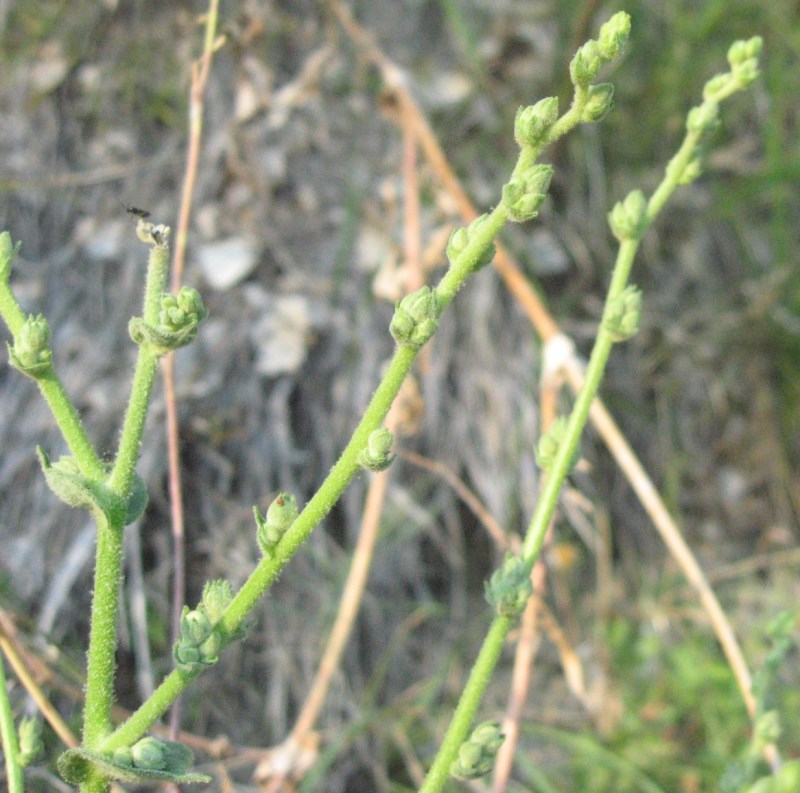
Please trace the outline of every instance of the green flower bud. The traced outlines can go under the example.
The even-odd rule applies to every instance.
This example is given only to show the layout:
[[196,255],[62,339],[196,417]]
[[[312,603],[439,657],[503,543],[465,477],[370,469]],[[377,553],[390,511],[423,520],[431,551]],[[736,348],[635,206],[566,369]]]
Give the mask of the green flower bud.
[[167,766],[167,762],[164,750],[163,741],[147,735],[131,747],[131,755],[134,767],[158,770],[164,770]]
[[533,590],[528,566],[521,558],[507,553],[502,566],[493,573],[489,582],[485,583],[485,595],[487,600],[495,609],[499,615],[511,617],[515,616],[523,610]]
[[50,368],[52,360],[52,351],[50,347],[50,330],[46,319],[41,315],[29,315],[23,324],[19,332],[15,337],[13,346],[8,347],[10,364],[24,374],[35,378],[40,377]]
[[450,771],[451,775],[458,779],[465,781],[476,779],[485,775],[491,770],[497,753],[505,737],[500,728],[499,721],[486,721],[476,727],[469,738],[459,748],[457,759],[452,763]]
[[758,67],[759,63],[757,58],[750,58],[734,69],[734,74],[740,87],[744,88],[751,84],[760,74]]
[[714,101],[721,90],[726,88],[730,79],[730,75],[727,73],[722,73],[716,75],[707,81],[703,89],[703,99],[706,101]]
[[[476,218],[465,228],[456,229],[451,235],[446,251],[448,259],[452,265],[467,248],[470,242],[474,239],[488,219],[488,215],[484,214]],[[474,253],[475,258],[471,265],[471,270],[475,272],[490,263],[495,253],[494,243],[485,249]]]
[[547,134],[558,118],[558,99],[554,97],[549,97],[539,101],[535,105],[518,108],[515,120],[514,133],[515,139],[519,146],[537,146],[545,142]]
[[[541,437],[535,451],[537,463],[546,472],[551,470],[565,438],[569,420],[564,415],[556,418],[548,432]],[[576,466],[580,456],[580,450],[577,446],[568,466],[570,471]]]
[[747,61],[753,59],[758,59],[763,47],[763,40],[759,35],[748,40],[736,40],[730,47],[727,54],[728,62],[733,70],[735,70]]
[[[154,771],[163,771],[175,776],[183,775],[191,764],[193,760],[193,753],[186,745],[150,736],[146,736],[130,747],[129,751],[133,767]],[[114,753],[115,761],[118,753],[123,765],[128,765],[124,761],[127,757],[127,753],[123,750]]]
[[419,350],[437,330],[440,311],[435,293],[428,286],[424,286],[418,290],[404,297],[396,304],[395,312],[390,325],[390,331],[399,346],[404,346]]
[[688,131],[694,133],[702,135],[708,134],[714,131],[719,123],[718,119],[719,107],[717,103],[712,101],[707,101],[700,105],[695,107],[690,110],[687,116],[686,126]]
[[387,428],[381,427],[370,433],[366,446],[359,455],[358,461],[361,466],[373,472],[380,472],[389,467],[396,455],[389,453],[395,437]]
[[572,83],[576,86],[586,87],[594,80],[602,64],[602,60],[597,42],[593,40],[589,40],[577,51],[570,64],[569,70]]
[[522,174],[511,179],[503,188],[502,199],[508,210],[510,219],[519,222],[525,221],[536,217],[538,211],[546,196],[553,173],[553,168],[548,165],[534,165]]
[[197,648],[198,652],[198,662],[204,666],[209,666],[217,663],[219,659],[219,654],[222,647],[222,641],[220,637],[216,632],[212,632],[208,638]]
[[219,651],[221,647],[221,640],[213,631],[213,625],[202,604],[196,609],[190,610],[188,606],[183,607],[180,623],[179,637],[173,648],[173,659],[178,667],[187,671],[194,671],[217,663]]
[[631,338],[638,330],[641,313],[642,292],[634,286],[627,286],[618,297],[609,302],[603,321],[604,328],[611,334],[614,341],[619,342]]
[[647,201],[641,190],[633,190],[622,202],[617,202],[608,216],[609,225],[615,237],[621,242],[627,240],[639,240],[647,225]]
[[268,508],[265,516],[261,515],[255,505],[253,509],[257,528],[257,542],[262,552],[266,558],[271,558],[274,548],[298,516],[298,506],[295,498],[291,493],[282,492],[273,500]]
[[176,332],[184,330],[187,326],[196,326],[208,315],[199,293],[196,289],[184,285],[176,295],[162,294],[159,315],[159,326],[168,332]]
[[148,346],[159,356],[188,344],[196,337],[199,325],[208,314],[197,290],[189,287],[182,287],[176,295],[165,294],[161,295],[158,323],[153,326],[137,316],[129,321],[129,332],[133,341],[140,345]]
[[21,720],[17,728],[19,747],[19,762],[22,767],[26,767],[43,754],[44,746],[41,739],[42,727],[42,722],[38,718],[24,716]]
[[234,597],[233,589],[227,580],[221,579],[219,580],[212,580],[205,583],[202,596],[202,604],[207,615],[212,625],[216,625],[222,615]]
[[581,120],[584,123],[593,123],[598,122],[606,116],[613,106],[614,86],[609,83],[600,83],[600,84],[589,86],[587,99],[582,111]]
[[450,263],[454,262],[460,253],[467,247],[469,240],[468,228],[461,227],[456,229],[452,232],[446,248],[446,254]]
[[114,750],[112,757],[112,762],[118,765],[128,767],[133,766],[133,757],[131,747],[125,746]]
[[618,58],[624,50],[627,44],[630,32],[631,18],[626,12],[620,11],[615,14],[605,23],[601,26],[598,37],[598,50],[602,59],[607,62]]
[[9,231],[5,231],[0,234],[0,281],[4,282],[8,280],[10,274],[12,262],[18,251],[21,245],[20,241],[14,244]]
[[208,616],[203,609],[190,610],[188,606],[184,606],[181,617],[180,624],[180,634],[194,645],[200,645],[212,632],[213,626]]
[[682,185],[689,184],[697,179],[702,174],[703,160],[705,152],[702,146],[697,146],[692,157],[683,169],[677,179],[677,184]]

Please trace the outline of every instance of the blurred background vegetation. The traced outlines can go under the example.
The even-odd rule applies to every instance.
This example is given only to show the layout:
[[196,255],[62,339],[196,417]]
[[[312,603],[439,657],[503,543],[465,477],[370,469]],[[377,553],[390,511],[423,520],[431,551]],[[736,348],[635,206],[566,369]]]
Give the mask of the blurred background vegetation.
[[[728,103],[704,177],[678,192],[643,243],[633,279],[644,289],[643,329],[613,355],[602,395],[658,485],[708,573],[755,669],[768,651],[763,629],[771,615],[800,601],[800,266],[800,151],[796,89],[800,82],[800,8],[791,1],[631,0],[632,36],[629,52],[613,73],[617,106],[601,124],[580,129],[547,154],[557,171],[542,218],[503,237],[560,322],[585,353],[590,346],[615,248],[604,215],[631,188],[653,189],[682,136],[684,117],[736,38],[764,37],[763,74],[752,90]],[[221,4],[226,46],[216,55],[209,91],[186,281],[201,288],[212,315],[196,344],[178,355],[191,604],[209,576],[241,583],[258,557],[250,507],[288,489],[306,501],[344,445],[391,351],[385,290],[400,262],[402,239],[401,137],[381,108],[381,78],[359,56],[322,1],[248,0]],[[188,71],[199,51],[198,2],[13,0],[0,4],[0,221],[23,246],[12,283],[26,311],[43,312],[51,322],[58,369],[104,454],[113,451],[134,353],[125,328],[139,301],[145,253],[118,201],[150,209],[155,220],[174,224],[185,160]],[[580,660],[597,707],[592,713],[569,694],[554,646],[541,645],[512,790],[601,792],[717,790],[724,772],[747,748],[749,724],[732,676],[695,599],[605,449],[589,434],[557,528],[562,564],[551,562],[551,608]],[[381,540],[357,627],[320,724],[326,749],[304,789],[332,791],[414,790],[414,762],[428,763],[489,619],[481,585],[498,560],[480,525],[443,481],[399,459],[393,469]],[[621,6],[587,0],[352,0],[349,7],[386,53],[404,69],[455,170],[478,206],[490,207],[517,154],[511,132],[516,107],[555,93],[568,102],[567,65],[575,49]],[[420,425],[400,445],[446,464],[468,484],[507,530],[522,530],[535,500],[539,343],[495,273],[487,269],[459,295],[420,373]],[[6,367],[0,368],[0,596],[39,652],[54,662],[53,700],[75,722],[80,706],[61,684],[80,680],[90,595],[93,528],[50,496],[36,465],[34,447],[63,451],[34,386]],[[248,643],[233,648],[184,698],[184,729],[244,746],[268,746],[283,739],[310,684],[349,562],[367,482],[361,477],[291,564],[260,610]],[[151,508],[129,535],[118,701],[133,708],[171,666],[169,631],[170,544],[162,394],[156,394],[140,469],[151,491]],[[800,666],[780,667],[773,704],[784,714],[783,753],[800,757]],[[453,209],[423,165],[423,231],[426,238],[454,219]],[[486,719],[502,712],[509,686],[510,655],[483,703]],[[611,577],[598,584],[597,534],[612,541]],[[255,789],[246,769],[230,769],[239,790]],[[40,770],[42,790],[57,783]]]

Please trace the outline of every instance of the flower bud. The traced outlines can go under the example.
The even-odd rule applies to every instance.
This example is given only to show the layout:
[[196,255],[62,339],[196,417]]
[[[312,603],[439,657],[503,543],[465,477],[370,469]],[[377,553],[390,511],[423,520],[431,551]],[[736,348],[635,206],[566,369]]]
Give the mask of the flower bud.
[[213,632],[213,625],[202,604],[196,609],[190,610],[188,606],[184,606],[180,622],[179,637],[173,648],[173,658],[178,668],[188,671],[195,671],[217,663],[221,642],[219,636]]
[[615,237],[621,242],[627,240],[636,240],[640,238],[647,225],[647,201],[641,190],[633,190],[622,202],[617,202],[608,216],[609,225]]
[[13,346],[9,346],[9,357],[11,365],[23,373],[35,378],[41,376],[49,369],[52,359],[52,351],[50,347],[50,332],[47,320],[41,315],[29,315],[23,324],[19,332],[15,337]]
[[603,119],[611,109],[613,105],[614,88],[612,84],[608,83],[602,83],[588,87],[588,96],[582,110],[581,119],[582,123],[594,123]]
[[732,69],[735,70],[747,61],[753,59],[758,59],[763,47],[763,40],[759,35],[748,40],[739,40],[734,42],[730,47],[727,54],[728,61]]
[[586,87],[595,79],[602,63],[601,57],[597,42],[593,40],[589,40],[577,51],[570,64],[569,69],[572,83],[576,86]]
[[553,168],[548,165],[534,165],[522,174],[514,177],[503,188],[502,194],[503,202],[508,210],[510,219],[519,222],[525,221],[536,217],[538,211],[546,196],[553,173]]
[[19,747],[19,762],[22,767],[26,767],[42,755],[45,748],[41,739],[42,727],[42,723],[39,718],[23,716],[17,728]]
[[682,185],[689,184],[697,179],[702,173],[704,151],[703,147],[697,146],[690,160],[684,167],[677,179],[677,184]]
[[[535,451],[537,463],[546,472],[551,470],[559,453],[561,447],[564,442],[568,425],[568,419],[563,415],[554,420],[549,431],[541,437]],[[570,471],[576,466],[580,456],[580,449],[577,445],[569,464]]]
[[631,18],[626,12],[620,11],[615,14],[605,23],[601,26],[598,37],[598,50],[602,59],[607,62],[619,58],[628,42],[631,24]]
[[421,348],[435,332],[438,326],[438,321],[440,310],[435,293],[426,285],[418,290],[404,297],[396,304],[395,312],[390,325],[390,331],[398,345],[417,349]]
[[233,599],[234,595],[231,585],[227,580],[220,579],[205,582],[202,597],[202,603],[206,613],[212,625],[216,625],[224,612]]
[[379,472],[389,467],[396,455],[389,453],[394,439],[393,434],[386,428],[380,427],[369,434],[366,448],[360,454],[358,460],[360,465],[370,471]]
[[558,118],[558,99],[554,97],[549,97],[539,101],[535,105],[518,108],[515,120],[514,133],[515,139],[520,147],[525,145],[537,146],[545,142],[547,134]]
[[760,74],[758,67],[759,62],[757,58],[750,58],[734,69],[734,74],[739,84],[739,86],[743,88],[750,85]]
[[446,254],[448,259],[451,263],[455,261],[459,254],[466,248],[469,241],[469,235],[467,227],[459,227],[452,232],[446,248]]
[[703,104],[695,107],[690,110],[687,116],[686,126],[688,131],[694,133],[702,135],[712,132],[718,125],[718,117],[719,107],[717,103],[713,101],[705,101]]
[[470,736],[459,748],[457,759],[452,763],[450,770],[451,775],[458,779],[465,781],[476,779],[485,775],[491,770],[497,753],[505,737],[500,728],[499,722],[492,720],[481,723],[475,728]]
[[[451,235],[446,251],[448,259],[452,265],[459,258],[479,233],[481,228],[489,218],[485,214],[476,218],[465,228],[456,229]],[[471,271],[475,272],[490,263],[495,253],[494,243],[484,249],[474,253],[475,258],[471,265]]]
[[159,324],[166,332],[178,332],[190,326],[196,326],[208,315],[198,290],[184,285],[176,295],[162,294],[159,315]]
[[131,747],[131,756],[134,766],[152,770],[164,770],[167,764],[162,741],[149,735],[140,740]]
[[508,553],[501,567],[494,572],[489,582],[485,583],[485,595],[487,600],[495,609],[499,615],[511,617],[515,616],[523,610],[533,590],[530,578],[530,570],[522,558]]
[[706,101],[714,101],[721,90],[727,87],[731,76],[727,73],[722,73],[716,75],[707,81],[703,89],[703,99]]
[[257,528],[257,541],[260,548],[265,557],[270,558],[275,547],[298,516],[298,506],[295,498],[291,493],[282,492],[273,500],[268,508],[265,516],[261,516],[257,507],[253,507]]
[[638,331],[641,312],[642,291],[631,285],[626,287],[617,297],[610,301],[607,307],[603,321],[603,326],[611,335],[615,342],[620,342],[629,339]]

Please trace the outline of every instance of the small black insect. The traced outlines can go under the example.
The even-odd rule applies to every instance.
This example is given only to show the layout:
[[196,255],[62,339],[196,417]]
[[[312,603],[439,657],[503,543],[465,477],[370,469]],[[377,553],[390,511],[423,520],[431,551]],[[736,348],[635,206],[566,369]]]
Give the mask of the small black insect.
[[142,219],[145,219],[151,216],[150,211],[138,208],[134,206],[129,206],[125,204],[117,199],[118,203],[124,208],[126,212],[130,214],[138,217]]

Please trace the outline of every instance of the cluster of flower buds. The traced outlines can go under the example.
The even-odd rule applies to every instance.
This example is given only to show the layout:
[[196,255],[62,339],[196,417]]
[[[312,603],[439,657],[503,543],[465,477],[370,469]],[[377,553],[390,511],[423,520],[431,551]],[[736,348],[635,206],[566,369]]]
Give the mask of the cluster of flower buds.
[[129,324],[129,332],[133,340],[138,344],[148,346],[159,356],[188,344],[196,337],[199,325],[208,315],[199,292],[195,289],[184,285],[176,295],[163,293],[160,303],[158,323],[153,325],[138,317],[132,318]]
[[485,583],[485,595],[487,600],[500,616],[513,617],[519,614],[525,607],[528,599],[532,593],[532,584],[530,578],[530,570],[522,558],[511,554],[507,554],[501,567],[493,573],[490,580]]
[[548,165],[539,164],[532,166],[519,175],[513,177],[509,182],[504,185],[502,192],[502,199],[508,211],[511,220],[521,222],[535,218],[545,198],[553,173],[553,168]]
[[[565,440],[568,424],[567,416],[559,416],[553,422],[549,430],[540,439],[536,447],[535,452],[537,463],[543,471],[548,472],[552,469],[554,463]],[[577,445],[570,461],[569,470],[574,469],[580,457],[580,449]]]
[[630,16],[624,12],[618,12],[602,26],[597,40],[590,39],[577,51],[570,64],[570,77],[575,88],[588,92],[581,116],[582,122],[591,123],[601,120],[611,108],[613,101],[613,87],[610,83],[592,85],[602,65],[620,57],[627,43],[630,30]]
[[643,233],[648,223],[647,210],[647,200],[641,190],[633,190],[623,201],[617,202],[608,216],[609,225],[615,237],[621,242],[627,240],[638,240]]
[[759,73],[759,59],[763,46],[763,41],[761,37],[757,36],[746,40],[735,41],[728,50],[727,57],[733,77],[737,80],[739,87],[743,88],[751,84],[757,77]]
[[257,543],[265,558],[271,558],[278,543],[298,516],[298,507],[295,497],[290,493],[282,492],[271,502],[265,516],[260,513],[257,506],[252,507],[257,528]]
[[37,316],[31,315],[27,317],[20,330],[15,336],[13,345],[8,345],[9,360],[12,366],[24,374],[34,378],[42,377],[50,368],[52,363],[52,351],[50,347],[50,331],[48,321],[41,314]]
[[533,105],[519,108],[516,115],[514,129],[515,140],[520,147],[527,146],[537,147],[543,145],[546,141],[548,133],[558,118],[559,105],[557,97],[547,97]]
[[418,290],[403,297],[395,306],[395,311],[390,324],[390,332],[399,346],[419,349],[426,343],[435,332],[438,326],[440,309],[436,295],[428,286],[423,286]]
[[[185,605],[181,614],[179,638],[173,648],[173,657],[178,668],[189,672],[201,670],[216,663],[219,658],[219,653],[222,648],[222,638],[215,628],[225,610],[233,598],[233,592],[229,583],[223,579],[206,582],[201,602],[194,610]],[[242,638],[238,634],[230,639]]]
[[361,466],[373,472],[379,472],[387,469],[396,456],[390,452],[394,439],[393,435],[387,428],[381,427],[370,433],[366,446],[359,455],[358,461]]
[[630,284],[615,298],[609,301],[603,321],[603,326],[611,335],[614,341],[619,342],[629,339],[638,331],[641,313],[642,292],[636,287]]
[[459,748],[457,758],[451,765],[450,772],[453,777],[465,781],[476,779],[486,775],[492,769],[496,755],[505,737],[500,728],[499,722],[491,720],[480,724],[475,728],[470,736]]
[[[455,229],[451,235],[446,248],[446,254],[449,261],[452,265],[467,251],[470,244],[475,242],[488,219],[488,215],[484,214],[474,219],[468,226]],[[495,247],[493,243],[487,246],[482,246],[475,252],[473,261],[469,264],[469,271],[475,272],[483,268],[491,262],[495,253]]]

